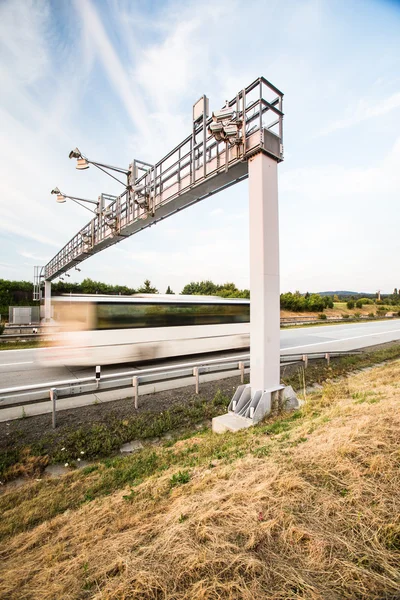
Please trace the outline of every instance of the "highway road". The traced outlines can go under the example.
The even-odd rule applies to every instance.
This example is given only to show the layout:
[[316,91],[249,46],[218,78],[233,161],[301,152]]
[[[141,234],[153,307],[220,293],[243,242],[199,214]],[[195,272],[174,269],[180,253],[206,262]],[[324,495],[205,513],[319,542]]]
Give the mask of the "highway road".
[[[380,321],[364,323],[351,323],[304,328],[297,328],[281,330],[281,355],[315,352],[344,351],[358,349],[391,341],[400,340],[400,319],[394,319],[389,321]],[[37,349],[6,350],[0,351],[0,389],[53,381],[57,381],[93,375],[93,368],[77,367],[44,368],[37,365],[36,358],[42,350]],[[111,374],[120,371],[121,367],[117,365],[103,367],[102,372]]]

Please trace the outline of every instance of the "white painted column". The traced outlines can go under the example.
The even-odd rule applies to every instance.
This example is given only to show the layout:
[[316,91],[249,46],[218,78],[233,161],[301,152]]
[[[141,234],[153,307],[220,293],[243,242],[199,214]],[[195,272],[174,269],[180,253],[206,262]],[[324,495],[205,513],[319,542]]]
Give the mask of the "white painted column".
[[257,390],[276,389],[280,382],[280,292],[279,269],[279,227],[278,204],[277,161],[260,152],[249,160],[249,202],[250,224],[250,284],[251,306],[250,337],[250,382],[252,397]]
[[51,318],[51,281],[49,281],[45,280],[44,284],[44,304],[45,322],[49,322]]

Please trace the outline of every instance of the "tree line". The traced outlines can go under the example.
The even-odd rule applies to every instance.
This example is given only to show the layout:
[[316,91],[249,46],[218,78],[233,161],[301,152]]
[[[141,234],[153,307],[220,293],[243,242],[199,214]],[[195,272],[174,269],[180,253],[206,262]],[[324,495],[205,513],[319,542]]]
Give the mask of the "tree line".
[[[300,291],[283,293],[280,297],[280,308],[296,312],[323,312],[325,308],[333,308],[335,301],[346,300],[349,308],[360,308],[364,304],[373,304],[400,305],[400,295],[396,287],[393,294],[387,295],[381,295],[380,301],[369,298],[360,298],[356,296],[345,297],[305,293],[301,295]],[[133,288],[123,285],[112,285],[86,278],[80,283],[65,281],[52,282],[52,295],[69,294],[93,294],[130,295],[138,293],[156,294],[161,292],[147,279],[137,288]],[[0,279],[0,313],[3,319],[8,317],[8,306],[35,305],[33,297],[33,283],[25,281],[15,281]],[[250,298],[250,291],[246,289],[240,289],[232,282],[217,284],[209,280],[197,282],[191,282],[185,285],[180,294],[195,295],[218,296],[226,298]],[[169,285],[164,293],[169,294],[175,294]]]

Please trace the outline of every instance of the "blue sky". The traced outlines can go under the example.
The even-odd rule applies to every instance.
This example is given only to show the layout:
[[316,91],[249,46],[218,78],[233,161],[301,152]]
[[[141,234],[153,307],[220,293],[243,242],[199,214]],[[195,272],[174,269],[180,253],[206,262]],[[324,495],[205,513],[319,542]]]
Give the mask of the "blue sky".
[[[281,291],[341,289],[390,292],[400,285],[399,260],[400,118],[400,2],[377,0],[319,0],[284,2],[272,0],[169,1],[101,0],[0,0],[0,118],[2,137],[0,148],[0,278],[31,280],[34,265],[46,263],[87,222],[87,213],[70,201],[58,206],[49,192],[55,185],[72,195],[96,199],[100,192],[119,194],[121,187],[94,168],[79,173],[67,154],[76,145],[90,158],[125,167],[135,158],[154,163],[190,133],[192,104],[205,92],[213,111],[261,74],[284,92],[284,131],[285,161],[279,166]],[[247,181],[210,198],[84,262],[70,280],[89,278],[138,287],[147,277],[163,292],[169,284],[178,293],[189,280],[233,281],[240,287],[249,287],[248,225]]]

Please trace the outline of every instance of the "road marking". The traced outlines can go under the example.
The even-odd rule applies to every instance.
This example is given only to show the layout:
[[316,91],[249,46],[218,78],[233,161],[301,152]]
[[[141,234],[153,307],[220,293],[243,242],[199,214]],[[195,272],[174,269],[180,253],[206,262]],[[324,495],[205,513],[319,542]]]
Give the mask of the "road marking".
[[360,336],[357,336],[335,340],[327,340],[320,342],[309,344],[305,344],[293,347],[285,348],[281,348],[282,351],[293,350],[295,349],[326,344],[340,343],[346,341],[363,338],[375,336],[380,335],[385,335],[393,333],[397,333],[400,332],[400,328],[396,330],[392,330],[388,332],[382,332],[372,333]]
[[0,367],[5,367],[18,365],[25,364],[33,364],[33,361],[22,361],[24,362],[19,362],[3,364],[0,364]]

